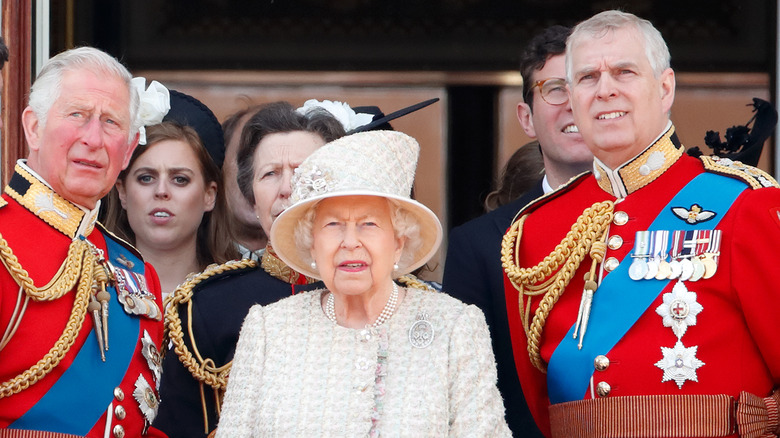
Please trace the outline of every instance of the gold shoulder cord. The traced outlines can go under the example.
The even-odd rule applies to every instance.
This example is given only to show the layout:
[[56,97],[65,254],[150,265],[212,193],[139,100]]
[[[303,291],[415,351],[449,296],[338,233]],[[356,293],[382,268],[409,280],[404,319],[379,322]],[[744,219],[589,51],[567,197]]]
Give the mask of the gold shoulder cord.
[[[605,240],[608,228],[613,216],[614,201],[603,201],[595,204],[584,210],[566,236],[542,262],[532,268],[519,268],[517,251],[518,251],[522,235],[522,228],[528,214],[524,215],[512,225],[504,237],[502,243],[501,258],[503,267],[510,281],[520,294],[519,308],[521,321],[528,340],[528,351],[531,362],[539,370],[546,373],[546,365],[541,358],[539,342],[548,316],[587,254],[592,258],[591,268],[586,280],[595,281],[597,265],[603,260],[606,249]],[[544,294],[543,296],[529,324],[532,297]]]
[[437,292],[434,288],[429,285],[412,274],[406,274],[397,278],[397,282],[406,287],[411,287],[422,290],[433,292]]
[[[0,259],[16,283],[20,286],[19,297],[12,317],[0,343],[1,351],[14,335],[24,313],[29,299],[37,302],[44,301],[52,301],[60,298],[70,291],[78,283],[71,314],[63,332],[55,344],[44,357],[28,369],[0,386],[0,399],[20,392],[39,381],[55,368],[73,345],[83,323],[92,292],[95,269],[103,269],[91,244],[87,240],[76,239],[71,242],[67,257],[53,278],[43,287],[36,287],[28,273],[21,265],[5,239],[0,236]],[[23,290],[25,297],[24,304],[20,312],[19,307]]]
[[[191,299],[194,287],[207,278],[229,271],[253,267],[257,267],[257,262],[250,260],[242,260],[238,261],[232,261],[219,265],[211,265],[203,271],[181,284],[166,301],[165,321],[166,325],[166,338],[170,339],[174,347],[174,351],[182,363],[192,375],[200,384],[200,389],[205,431],[208,434],[208,419],[205,401],[204,384],[211,386],[215,393],[215,403],[218,416],[221,410],[221,400],[227,385],[227,379],[232,365],[232,361],[222,366],[217,367],[212,358],[203,358],[198,350],[192,326],[192,314],[193,304]],[[193,351],[192,353],[185,344],[181,321],[178,308],[180,304],[187,304],[188,323],[187,328]]]

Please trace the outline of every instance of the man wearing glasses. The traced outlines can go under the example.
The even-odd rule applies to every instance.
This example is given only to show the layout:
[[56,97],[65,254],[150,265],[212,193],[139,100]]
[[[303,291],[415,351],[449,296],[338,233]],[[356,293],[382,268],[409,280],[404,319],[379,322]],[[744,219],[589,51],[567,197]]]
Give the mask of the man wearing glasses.
[[507,317],[500,252],[501,239],[519,210],[532,200],[559,187],[575,175],[591,169],[592,156],[574,124],[565,83],[564,53],[566,40],[571,30],[563,26],[551,26],[533,38],[522,54],[521,71],[524,82],[524,101],[518,104],[518,118],[526,134],[539,141],[545,168],[544,176],[536,186],[516,200],[482,216],[453,229],[450,233],[443,282],[443,290],[467,303],[476,305],[482,309],[490,328],[498,371],[498,385],[505,402],[507,422],[515,437],[542,437],[528,411],[520,386],[513,357]]

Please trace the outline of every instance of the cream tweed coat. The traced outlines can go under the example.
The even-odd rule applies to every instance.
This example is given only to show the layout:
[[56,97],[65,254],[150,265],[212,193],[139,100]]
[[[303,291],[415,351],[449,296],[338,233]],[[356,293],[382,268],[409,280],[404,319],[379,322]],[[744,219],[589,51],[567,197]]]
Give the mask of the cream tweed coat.
[[[468,306],[445,294],[406,288],[407,293],[394,315],[376,330],[351,329],[335,325],[324,314],[320,305],[323,289],[296,295],[264,307],[257,305],[251,309],[242,327],[216,437],[366,437],[371,433],[373,415],[377,420],[373,435],[388,437],[510,437],[511,433],[505,423],[503,403],[496,386],[496,370],[488,329],[482,312],[473,305]],[[432,343],[423,349],[411,346],[408,330],[424,311],[435,330]],[[377,378],[377,363],[382,361],[380,351],[386,351],[384,386]]]

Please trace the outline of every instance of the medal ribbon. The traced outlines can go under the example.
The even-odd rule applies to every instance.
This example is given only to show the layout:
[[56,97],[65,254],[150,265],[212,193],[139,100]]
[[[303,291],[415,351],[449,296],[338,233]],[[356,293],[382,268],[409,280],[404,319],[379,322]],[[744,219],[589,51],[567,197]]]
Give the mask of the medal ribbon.
[[[594,358],[599,355],[606,355],[646,311],[668,284],[669,280],[632,281],[627,274],[632,257],[625,257],[617,268],[605,277],[594,295],[587,338],[583,344],[582,349],[578,349],[578,340],[573,338],[573,325],[553,353],[549,361],[547,378],[549,399],[552,404],[581,400],[586,395],[594,368]],[[694,229],[715,228],[737,198],[748,187],[743,181],[711,173],[702,173],[693,179],[674,196],[667,206],[663,208],[648,229],[653,230],[666,230],[678,228],[682,221],[670,211],[672,207],[697,203],[717,213],[713,219],[704,223],[684,224]],[[717,185],[718,190],[712,190]]]
[[651,235],[649,231],[637,231],[636,236],[636,243],[634,251],[634,257],[639,258],[644,258],[648,257],[651,253],[651,243],[652,245]]
[[[121,383],[127,371],[138,343],[140,323],[139,318],[130,316],[123,310],[117,300],[113,300],[108,320],[110,348],[103,363],[94,329],[90,333],[82,345],[72,363],[43,397],[22,416],[7,427],[11,429],[46,430],[81,436],[85,436],[105,413],[106,409],[113,399],[113,389]],[[144,263],[126,249],[104,234],[107,247],[107,260],[111,260],[120,252],[138,262],[134,265],[137,271],[143,272]],[[79,406],[73,406],[73,394],[88,394],[88,397],[79,397]],[[107,291],[114,297],[118,293],[112,285]],[[66,414],[53,416],[51,412],[61,412]],[[85,323],[92,320],[88,314]]]
[[681,254],[683,246],[683,243],[685,235],[683,231],[679,230],[675,230],[673,233],[672,246],[671,256],[672,260],[682,260]]
[[654,248],[653,255],[656,260],[659,261],[665,260],[667,251],[668,241],[668,230],[659,230],[654,232]]
[[697,243],[697,230],[687,230],[684,234],[683,248],[681,254],[682,258],[692,258],[696,255],[695,251]]
[[710,241],[705,254],[712,254],[715,260],[717,260],[719,256],[719,251],[721,239],[721,230],[712,230],[712,233],[710,237]]
[[711,239],[712,230],[700,230],[697,237],[697,241],[696,250],[694,256],[700,256],[704,254],[709,246]]

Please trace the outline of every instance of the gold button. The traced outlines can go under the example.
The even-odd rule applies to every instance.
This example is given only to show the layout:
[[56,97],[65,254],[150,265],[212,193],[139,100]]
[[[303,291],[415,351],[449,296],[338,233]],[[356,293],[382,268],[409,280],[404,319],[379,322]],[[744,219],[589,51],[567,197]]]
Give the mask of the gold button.
[[113,429],[113,433],[114,437],[119,438],[124,438],[125,436],[125,431],[122,425],[116,425]]
[[597,371],[602,371],[606,370],[609,366],[610,362],[608,358],[604,355],[598,355],[594,360],[594,366]]
[[124,420],[126,416],[126,412],[123,406],[119,405],[115,407],[114,413],[117,419],[122,420]]
[[606,397],[610,394],[611,390],[611,386],[606,382],[601,382],[597,383],[596,393],[601,397]]
[[115,398],[119,401],[123,401],[124,397],[124,394],[121,388],[120,387],[116,387],[113,392]]
[[619,261],[614,257],[609,257],[604,263],[604,268],[609,272],[613,271],[615,269],[619,266]]
[[629,218],[628,214],[626,212],[622,211],[618,211],[614,213],[613,222],[615,224],[620,226],[624,225],[628,222]]
[[608,240],[608,246],[610,249],[615,250],[619,249],[623,244],[623,240],[621,236],[617,235],[612,235]]

